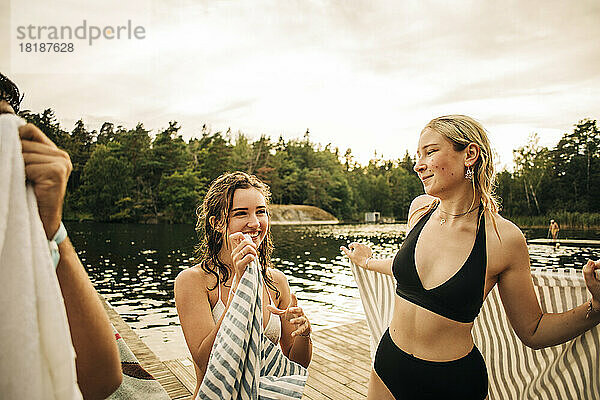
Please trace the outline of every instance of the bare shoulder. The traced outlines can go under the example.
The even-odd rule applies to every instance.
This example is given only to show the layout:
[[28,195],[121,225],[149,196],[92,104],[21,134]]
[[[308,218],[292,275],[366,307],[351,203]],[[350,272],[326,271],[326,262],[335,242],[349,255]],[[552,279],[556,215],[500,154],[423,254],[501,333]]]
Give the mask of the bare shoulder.
[[189,289],[197,291],[206,291],[207,286],[209,278],[209,274],[204,271],[199,265],[195,265],[180,272],[175,280],[175,291],[187,290]]
[[278,298],[275,301],[279,308],[286,308],[290,301],[290,297],[291,289],[287,278],[283,272],[274,268],[269,268],[268,273],[279,293],[278,297],[275,292],[271,292],[272,296],[274,295]]
[[[508,250],[514,250],[526,244],[525,236],[519,227],[511,221],[498,214],[492,215],[498,231],[494,236],[499,236],[499,240],[502,244],[502,246],[506,246]],[[490,224],[493,232],[494,227],[493,223]]]
[[491,217],[486,219],[486,232],[488,247],[488,259],[495,260],[501,272],[511,267],[518,267],[529,268],[529,257],[526,240],[524,235],[520,228],[511,221],[497,214],[491,215],[488,210],[485,215]]
[[426,206],[430,204],[438,198],[425,194],[423,194],[418,196],[413,199],[409,208],[409,216],[411,215],[417,210]]
[[289,286],[288,280],[285,274],[281,271],[277,269],[273,268],[269,268],[268,271],[269,276],[273,281],[276,287],[280,290],[284,289],[287,285],[288,288]]
[[437,198],[426,194],[421,195],[413,199],[409,208],[408,219],[407,217],[409,228],[412,228],[413,224],[421,218],[426,212],[430,208],[428,208],[433,202],[437,201]]

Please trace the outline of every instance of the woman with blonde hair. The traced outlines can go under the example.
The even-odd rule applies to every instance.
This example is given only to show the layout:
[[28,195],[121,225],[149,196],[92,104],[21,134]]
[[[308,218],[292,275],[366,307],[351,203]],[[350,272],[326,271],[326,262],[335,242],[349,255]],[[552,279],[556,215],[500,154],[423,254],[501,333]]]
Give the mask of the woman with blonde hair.
[[378,346],[370,379],[368,399],[422,399],[439,398],[485,399],[488,388],[487,370],[482,356],[474,344],[471,331],[484,299],[497,283],[506,313],[515,332],[524,344],[535,349],[556,345],[568,341],[600,323],[600,280],[596,278],[600,262],[589,261],[583,268],[586,285],[592,296],[588,302],[563,313],[543,313],[533,288],[528,250],[524,236],[518,227],[498,214],[499,207],[493,192],[495,175],[491,148],[486,132],[480,123],[462,114],[434,118],[423,128],[419,139],[415,169],[427,193],[414,199],[409,209],[408,234],[394,259],[374,259],[371,249],[364,244],[352,243],[342,251],[359,267],[393,276],[397,285],[392,319]]

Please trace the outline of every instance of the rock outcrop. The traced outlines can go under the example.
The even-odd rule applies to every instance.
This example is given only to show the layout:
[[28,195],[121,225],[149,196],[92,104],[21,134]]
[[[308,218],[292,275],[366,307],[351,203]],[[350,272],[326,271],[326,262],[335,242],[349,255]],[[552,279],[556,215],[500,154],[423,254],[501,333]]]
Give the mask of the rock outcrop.
[[271,222],[273,225],[298,224],[336,224],[340,221],[328,212],[314,206],[304,205],[271,205]]

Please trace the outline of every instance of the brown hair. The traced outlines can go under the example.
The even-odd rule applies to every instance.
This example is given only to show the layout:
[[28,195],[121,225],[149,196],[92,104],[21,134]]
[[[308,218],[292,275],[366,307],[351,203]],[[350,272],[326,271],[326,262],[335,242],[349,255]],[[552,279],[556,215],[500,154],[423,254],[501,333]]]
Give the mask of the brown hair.
[[[202,203],[197,210],[197,216],[196,231],[202,239],[196,249],[196,257],[204,271],[213,275],[218,279],[216,285],[208,290],[214,290],[218,285],[220,281],[227,282],[230,275],[230,269],[217,257],[223,245],[227,246],[227,230],[234,194],[237,189],[246,189],[253,188],[257,190],[264,196],[267,207],[269,206],[271,194],[268,186],[253,175],[238,171],[221,175],[212,182]],[[273,246],[270,229],[270,212],[268,212],[269,220],[269,226],[265,237],[258,249],[261,271],[267,285],[276,292],[276,299],[279,293],[272,280],[267,273],[267,269],[272,266],[271,258]],[[214,217],[214,226],[211,222],[211,217]]]
[[20,93],[18,87],[7,77],[4,74],[0,73],[0,99],[8,102],[13,109],[16,115],[19,111],[20,105],[24,95]]

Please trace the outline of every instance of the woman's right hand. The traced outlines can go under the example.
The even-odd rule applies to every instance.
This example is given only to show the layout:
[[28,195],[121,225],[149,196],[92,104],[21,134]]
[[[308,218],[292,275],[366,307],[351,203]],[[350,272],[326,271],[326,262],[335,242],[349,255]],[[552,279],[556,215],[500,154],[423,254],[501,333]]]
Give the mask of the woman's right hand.
[[239,280],[243,275],[248,264],[258,259],[258,251],[256,245],[252,240],[249,235],[246,235],[241,232],[237,232],[228,236],[233,250],[231,254],[235,273]]
[[370,247],[361,243],[353,242],[346,248],[345,246],[341,246],[340,249],[342,251],[348,256],[352,263],[360,267],[367,269],[366,263],[369,258],[372,257],[372,251]]
[[32,183],[37,202],[39,215],[48,239],[52,238],[59,228],[62,217],[63,202],[69,177],[72,170],[72,164],[69,156],[66,152],[61,150],[38,128],[34,125],[29,123],[19,128],[19,133],[21,140],[22,151],[25,167],[26,179]]

